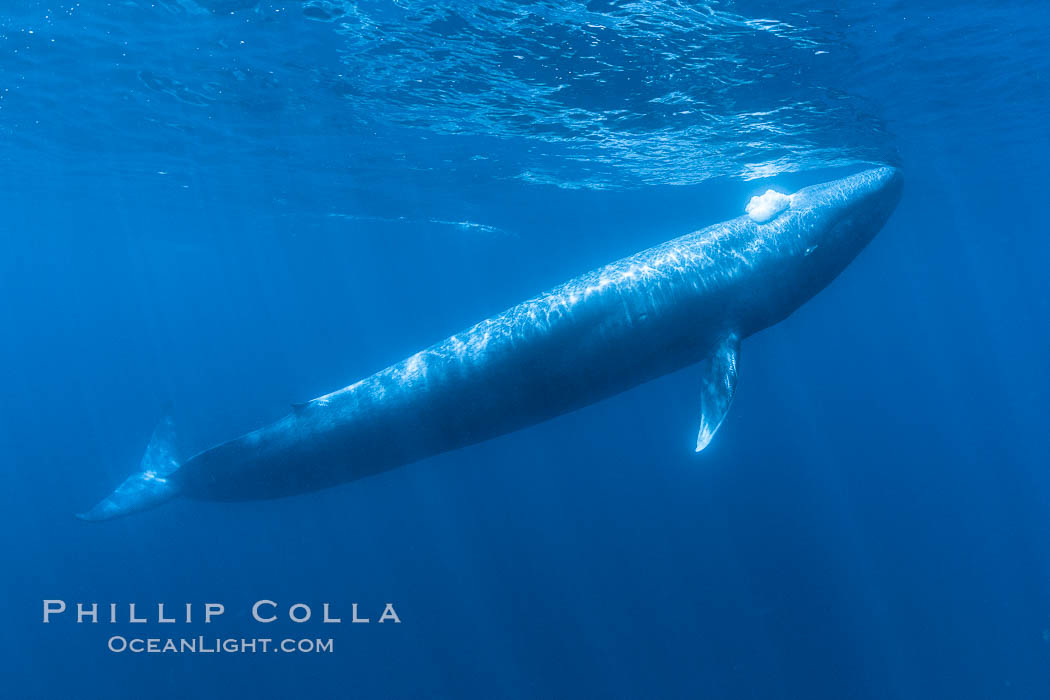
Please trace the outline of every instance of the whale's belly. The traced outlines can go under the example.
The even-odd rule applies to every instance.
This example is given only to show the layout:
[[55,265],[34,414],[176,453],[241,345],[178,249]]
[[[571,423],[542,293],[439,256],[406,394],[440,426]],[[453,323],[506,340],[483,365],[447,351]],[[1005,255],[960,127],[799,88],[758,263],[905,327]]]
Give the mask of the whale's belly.
[[538,298],[522,304],[431,347],[356,384],[313,401],[274,424],[196,456],[179,471],[188,496],[234,500],[280,496],[332,486],[504,434],[580,408],[702,359],[719,339],[724,311],[719,295],[693,285],[632,282],[595,289],[594,279],[582,278]]

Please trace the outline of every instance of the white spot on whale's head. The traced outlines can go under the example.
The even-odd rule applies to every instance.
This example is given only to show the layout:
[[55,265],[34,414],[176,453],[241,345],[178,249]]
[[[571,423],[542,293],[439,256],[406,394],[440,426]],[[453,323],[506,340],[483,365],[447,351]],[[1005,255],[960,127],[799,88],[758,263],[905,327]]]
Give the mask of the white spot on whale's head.
[[791,197],[770,189],[760,196],[753,196],[746,207],[746,211],[750,218],[757,223],[764,223],[770,221],[789,207],[791,202]]

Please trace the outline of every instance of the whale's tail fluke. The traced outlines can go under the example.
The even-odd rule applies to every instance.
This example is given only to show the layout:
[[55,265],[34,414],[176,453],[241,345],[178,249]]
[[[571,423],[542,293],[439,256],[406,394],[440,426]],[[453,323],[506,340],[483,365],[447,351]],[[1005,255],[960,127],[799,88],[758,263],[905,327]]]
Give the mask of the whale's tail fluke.
[[139,471],[131,475],[108,496],[88,511],[77,515],[79,519],[87,521],[102,521],[147,509],[160,504],[176,496],[179,490],[176,484],[169,477],[179,466],[174,447],[174,427],[170,418],[165,417],[157,427],[142,459]]

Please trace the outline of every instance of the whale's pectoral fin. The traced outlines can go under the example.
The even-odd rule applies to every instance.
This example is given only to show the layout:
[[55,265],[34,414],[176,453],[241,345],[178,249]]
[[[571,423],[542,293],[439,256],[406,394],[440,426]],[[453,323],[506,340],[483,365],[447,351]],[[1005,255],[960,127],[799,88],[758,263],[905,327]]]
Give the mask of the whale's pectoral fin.
[[733,400],[737,383],[737,367],[740,344],[739,336],[734,333],[726,337],[715,350],[714,354],[702,362],[701,415],[699,431],[697,436],[696,451],[700,452],[708,445],[723,421]]
[[82,520],[93,521],[106,520],[152,507],[177,496],[178,489],[168,477],[180,467],[174,447],[174,427],[170,418],[164,418],[157,427],[141,461],[139,471],[131,475],[110,494],[87,512],[76,516]]

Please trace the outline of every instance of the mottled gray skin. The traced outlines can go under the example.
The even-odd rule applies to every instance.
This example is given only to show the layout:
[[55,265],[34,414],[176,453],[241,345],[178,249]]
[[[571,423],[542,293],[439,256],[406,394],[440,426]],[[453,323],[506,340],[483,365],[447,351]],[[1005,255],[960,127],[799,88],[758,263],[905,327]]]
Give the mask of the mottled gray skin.
[[[576,409],[732,348],[722,364],[736,374],[736,346],[739,340],[780,321],[832,281],[881,228],[899,199],[901,184],[897,170],[884,166],[792,194],[788,208],[764,224],[743,216],[673,240],[593,271],[472,327],[355,384],[309,402],[273,424],[200,453],[180,465],[174,456],[172,423],[161,421],[139,469],[80,519],[106,520],[155,506],[178,495],[201,499],[230,500],[274,498],[332,486],[503,434]],[[720,392],[711,403],[722,414],[733,396],[726,379],[707,377],[703,387]],[[721,415],[704,416],[696,449],[702,449],[721,420]]]
[[894,168],[882,167],[796,192],[788,209],[763,225],[743,216],[667,242],[581,276],[457,334],[359,382],[305,404],[277,422],[193,456],[168,478],[181,494],[193,498],[228,500],[272,498],[328,487],[491,438],[566,413],[704,359],[731,332],[744,338],[785,318],[834,279],[882,227],[899,198],[900,176]]

